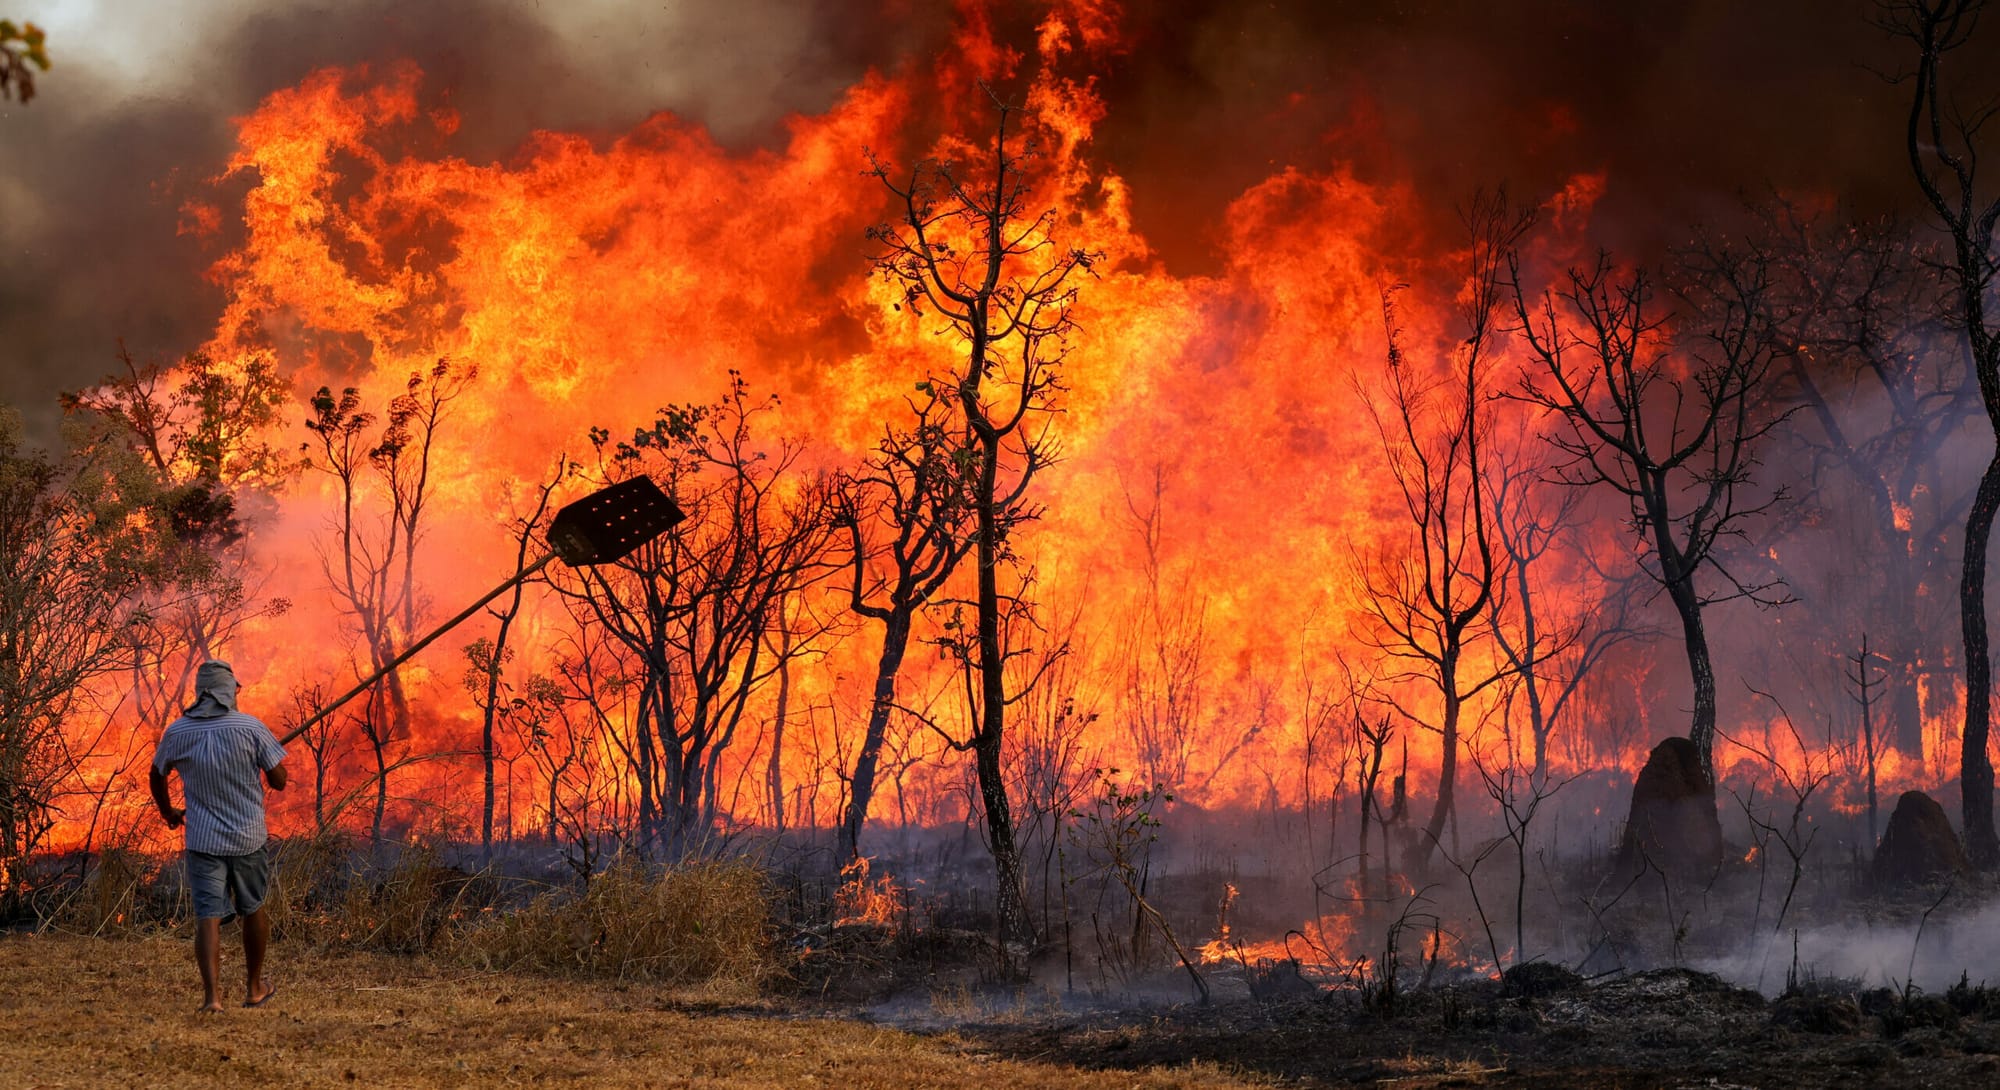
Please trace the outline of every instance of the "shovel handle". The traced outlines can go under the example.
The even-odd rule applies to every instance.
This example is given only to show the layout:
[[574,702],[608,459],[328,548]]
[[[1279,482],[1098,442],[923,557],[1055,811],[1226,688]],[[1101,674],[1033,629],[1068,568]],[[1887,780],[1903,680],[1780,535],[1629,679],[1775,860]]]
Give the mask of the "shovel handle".
[[319,709],[310,717],[278,739],[281,744],[289,743],[352,699],[370,688],[391,672],[443,635],[469,618],[502,594],[538,573],[557,557],[556,552],[548,552],[497,586],[477,601],[418,640],[344,694]]

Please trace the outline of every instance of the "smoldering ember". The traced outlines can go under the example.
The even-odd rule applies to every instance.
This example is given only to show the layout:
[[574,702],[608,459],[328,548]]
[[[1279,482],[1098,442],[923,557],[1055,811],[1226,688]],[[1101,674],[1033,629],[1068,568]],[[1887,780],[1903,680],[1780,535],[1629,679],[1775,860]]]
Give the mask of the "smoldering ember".
[[472,1084],[565,1077],[600,1085],[1026,1085],[1771,1086],[2000,1084],[2000,847],[1994,816],[1991,535],[2000,504],[1999,28],[1977,0],[1470,4],[1071,0],[705,4],[183,0],[145,6],[18,0],[0,23],[0,401],[0,1074],[21,1085]]

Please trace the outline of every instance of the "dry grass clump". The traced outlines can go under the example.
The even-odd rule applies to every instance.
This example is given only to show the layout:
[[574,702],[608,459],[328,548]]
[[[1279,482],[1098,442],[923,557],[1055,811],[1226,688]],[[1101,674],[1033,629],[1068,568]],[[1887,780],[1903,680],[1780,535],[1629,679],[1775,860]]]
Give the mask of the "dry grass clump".
[[99,853],[81,882],[57,905],[48,922],[57,929],[73,933],[97,936],[131,935],[151,925],[151,909],[145,889],[156,870],[141,853],[123,848],[112,848]]
[[486,969],[581,972],[675,984],[761,985],[777,971],[771,943],[771,890],[765,872],[746,860],[692,862],[659,870],[634,862],[621,863],[592,880],[582,892],[552,891],[519,910],[488,912],[456,933],[451,952],[462,961]]
[[466,916],[476,877],[442,862],[438,849],[423,842],[394,846],[392,856],[373,861],[344,838],[333,834],[274,843],[272,893],[267,903],[275,936],[281,940],[296,939],[321,945],[356,947],[401,954],[430,952],[443,941],[454,922]]
[[[329,950],[368,951],[409,956],[428,955],[482,969],[517,969],[754,991],[780,973],[771,938],[773,898],[767,874],[749,861],[707,861],[662,868],[631,860],[620,862],[579,890],[556,888],[517,908],[505,904],[507,885],[486,871],[469,872],[447,864],[436,846],[421,842],[364,849],[336,834],[273,842],[273,884],[267,906],[275,940]],[[107,851],[69,885],[40,922],[44,929],[89,936],[188,935],[192,914],[178,859],[151,860],[137,852]]]

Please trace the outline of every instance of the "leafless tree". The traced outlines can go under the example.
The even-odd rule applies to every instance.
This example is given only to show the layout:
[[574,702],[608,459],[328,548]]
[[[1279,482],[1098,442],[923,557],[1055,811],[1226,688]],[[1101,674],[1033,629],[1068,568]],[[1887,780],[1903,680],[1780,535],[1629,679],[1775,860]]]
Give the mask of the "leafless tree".
[[[1725,248],[1690,256],[1675,287],[1676,313],[1663,314],[1653,277],[1643,269],[1624,272],[1603,252],[1590,267],[1571,269],[1538,296],[1524,286],[1518,254],[1508,255],[1509,283],[1519,333],[1540,367],[1521,383],[1518,396],[1557,415],[1562,423],[1547,436],[1563,458],[1555,469],[1560,479],[1579,487],[1607,487],[1628,502],[1631,526],[1642,542],[1642,569],[1666,591],[1681,623],[1694,691],[1690,736],[1709,784],[1714,784],[1715,676],[1703,618],[1706,606],[1737,597],[1773,605],[1787,600],[1781,583],[1737,575],[1726,563],[1720,546],[1742,534],[1745,526],[1783,500],[1783,488],[1759,494],[1752,487],[1759,443],[1785,416],[1763,397],[1783,350],[1770,304],[1771,269],[1759,253]],[[1699,575],[1711,570],[1726,589],[1705,591]]]
[[[324,831],[330,818],[326,808],[329,778],[338,747],[334,718],[324,716],[300,735],[300,740],[311,754],[313,762],[313,813],[316,831]],[[300,681],[295,683],[288,693],[289,707],[283,721],[287,729],[311,717],[325,701],[324,685]]]
[[1100,755],[1091,745],[1091,729],[1100,719],[1100,694],[1094,685],[1079,606],[1062,609],[1049,633],[1034,643],[1034,653],[1019,657],[1013,662],[1015,684],[1023,693],[1015,725],[1008,738],[1007,765],[1010,770],[1010,797],[1018,803],[1018,832],[1030,888],[1039,888],[1042,920],[1055,919],[1054,883],[1060,878],[1063,828],[1088,790],[1089,770]]
[[1012,556],[1009,535],[1032,512],[1025,501],[1030,483],[1052,455],[1049,425],[1080,279],[1101,255],[1059,241],[1060,218],[1054,209],[1031,213],[1035,140],[1010,131],[1021,111],[992,94],[997,120],[991,144],[966,146],[918,162],[898,181],[880,161],[873,171],[896,199],[896,219],[869,232],[882,249],[876,268],[903,290],[905,305],[917,321],[927,314],[955,336],[964,353],[949,378],[969,436],[976,559],[975,638],[964,644],[979,682],[970,695],[974,728],[966,743],[974,755],[986,828],[997,871],[998,925],[1006,938],[1025,938],[1031,933],[1002,764],[1008,704],[1002,570]]
[[556,681],[560,691],[555,705],[572,753],[582,739],[589,739],[591,760],[581,763],[573,802],[563,806],[559,830],[574,847],[573,856],[587,860],[593,856],[596,829],[623,835],[637,831],[638,806],[628,795],[631,777],[623,774],[643,761],[638,735],[642,727],[636,715],[639,669],[621,641],[592,622],[588,604],[584,599],[564,597],[570,622],[556,642]]
[[1884,740],[1875,729],[1875,708],[1878,698],[1874,691],[1883,681],[1888,672],[1882,664],[1883,656],[1871,651],[1867,634],[1863,633],[1859,651],[1845,660],[1851,665],[1845,676],[1856,688],[1852,698],[1861,711],[1861,728],[1859,752],[1861,771],[1865,777],[1868,845],[1872,853],[1878,837],[1878,760],[1884,748]]
[[1387,714],[1371,719],[1359,700],[1351,701],[1346,715],[1353,732],[1353,744],[1356,754],[1356,790],[1358,813],[1357,873],[1360,879],[1358,891],[1363,897],[1367,897],[1370,872],[1369,830],[1371,819],[1380,828],[1383,847],[1380,896],[1387,899],[1391,864],[1389,848],[1389,822],[1378,795],[1378,786],[1387,749],[1395,734],[1394,720]]
[[[514,655],[508,640],[523,604],[526,581],[515,583],[504,605],[487,609],[498,625],[491,640],[483,637],[464,648],[470,665],[464,681],[481,712],[481,753],[483,788],[481,827],[482,855],[491,857],[496,797],[496,720],[501,716],[503,703],[503,666]],[[536,487],[533,509],[528,515],[515,519],[515,571],[522,571],[529,565],[529,552],[548,515],[553,494],[570,469],[566,456],[558,458],[549,478]]]
[[[1584,493],[1549,480],[1547,464],[1531,455],[1526,441],[1491,451],[1487,460],[1492,536],[1504,557],[1502,580],[1511,586],[1512,595],[1494,594],[1489,601],[1489,622],[1495,643],[1518,683],[1533,747],[1532,777],[1543,782],[1549,777],[1549,744],[1593,669],[1618,645],[1644,632],[1629,614],[1635,597],[1631,588],[1606,577],[1589,556],[1577,517]],[[1550,593],[1552,552],[1564,544],[1572,555],[1569,601]]]
[[1403,664],[1384,681],[1415,681],[1438,694],[1436,719],[1389,695],[1407,717],[1442,734],[1442,750],[1437,795],[1416,860],[1420,866],[1436,847],[1453,812],[1462,716],[1466,701],[1504,675],[1498,671],[1468,682],[1459,675],[1467,647],[1480,636],[1502,569],[1493,544],[1487,485],[1487,377],[1505,259],[1533,219],[1510,209],[1503,194],[1477,196],[1464,215],[1471,242],[1468,291],[1462,317],[1466,330],[1443,365],[1427,369],[1407,358],[1390,291],[1382,301],[1389,340],[1386,395],[1364,395],[1415,538],[1409,548],[1363,563],[1365,604],[1376,626],[1370,640],[1388,659]]
[[[1978,418],[1978,405],[1961,350],[1944,328],[1934,249],[1894,222],[1852,222],[1806,212],[1781,199],[1751,210],[1738,244],[1768,252],[1774,284],[1772,312],[1782,323],[1781,338],[1797,349],[1781,356],[1774,397],[1798,408],[1783,432],[1807,463],[1795,500],[1773,529],[1803,536],[1828,525],[1851,537],[1830,547],[1864,551],[1868,561],[1843,574],[1838,596],[1873,623],[1889,617],[1888,725],[1896,747],[1913,758],[1923,755],[1920,683],[1929,675],[1937,693],[1951,688],[1934,680],[1948,669],[1944,617],[1928,615],[1949,600],[1944,587],[1951,574],[1950,541],[1974,494],[1958,483],[1948,451]],[[1828,508],[1863,512],[1863,518],[1823,518]]]
[[553,583],[563,593],[581,599],[585,614],[613,635],[634,666],[636,730],[629,751],[639,789],[639,833],[645,846],[672,854],[691,850],[716,817],[716,765],[732,745],[753,697],[777,676],[786,659],[810,651],[814,634],[801,634],[776,654],[770,638],[779,622],[778,604],[831,575],[839,565],[832,556],[831,489],[823,479],[797,479],[798,447],[783,443],[767,451],[753,443],[752,422],[770,404],[753,401],[740,377],[733,376],[726,395],[714,405],[669,407],[628,442],[611,443],[606,432],[595,432],[600,474],[611,480],[642,472],[654,475],[687,515],[686,521],[614,564],[597,566]]
[[[1338,847],[1340,809],[1350,767],[1363,756],[1362,748],[1347,729],[1349,707],[1359,695],[1351,675],[1332,683],[1315,672],[1312,652],[1302,632],[1299,660],[1300,771],[1309,855],[1317,865],[1333,866]],[[1327,843],[1324,855],[1318,847],[1316,815],[1325,811]]]
[[[1527,962],[1526,921],[1527,860],[1534,834],[1534,823],[1545,805],[1568,783],[1570,778],[1552,776],[1544,763],[1524,770],[1518,761],[1512,692],[1501,708],[1501,737],[1497,752],[1481,753],[1476,746],[1469,748],[1472,762],[1488,797],[1493,801],[1502,820],[1504,842],[1512,844],[1516,863],[1514,878],[1515,964]],[[1525,699],[1532,674],[1517,674],[1515,687]],[[1530,701],[1530,729],[1537,728]],[[1575,693],[1574,684],[1564,694]]]
[[1779,936],[1803,878],[1806,860],[1819,831],[1805,814],[1812,797],[1832,776],[1833,751],[1812,752],[1807,746],[1804,736],[1784,707],[1772,694],[1751,688],[1752,694],[1771,702],[1800,758],[1796,763],[1786,759],[1766,733],[1765,745],[1759,746],[1746,737],[1732,737],[1728,740],[1755,756],[1770,769],[1776,785],[1781,785],[1790,797],[1791,807],[1782,822],[1769,811],[1756,806],[1754,786],[1747,795],[1736,795],[1760,853],[1759,892],[1751,930],[1759,929],[1771,844],[1775,842],[1786,854],[1790,867],[1783,898],[1776,912],[1765,955]]
[[[426,371],[412,372],[402,393],[391,400],[384,427],[370,440],[376,417],[363,409],[360,390],[348,387],[337,397],[324,386],[309,400],[312,413],[305,425],[318,442],[308,465],[336,479],[341,505],[331,524],[332,545],[320,545],[320,567],[338,603],[353,624],[364,658],[354,664],[356,679],[381,671],[414,635],[421,609],[416,587],[416,556],[431,495],[432,455],[440,428],[451,406],[477,377],[477,369],[441,359]],[[358,720],[371,747],[378,772],[373,836],[379,840],[388,798],[389,746],[409,736],[410,708],[399,670],[389,670]],[[376,499],[385,510],[370,515]]]
[[1125,635],[1119,652],[1124,680],[1120,716],[1136,743],[1144,781],[1183,791],[1190,789],[1190,764],[1200,739],[1205,656],[1209,643],[1206,630],[1207,598],[1194,592],[1186,572],[1174,583],[1164,584],[1161,555],[1166,477],[1164,466],[1154,465],[1150,493],[1143,504],[1126,493],[1127,512],[1142,544],[1144,582],[1128,619],[1120,626]]
[[839,493],[840,519],[849,532],[853,563],[851,606],[856,613],[882,624],[883,630],[867,724],[848,782],[849,796],[837,841],[843,865],[858,854],[859,836],[874,797],[881,756],[897,698],[897,683],[918,612],[938,595],[976,540],[969,470],[973,464],[955,393],[940,382],[925,380],[909,403],[910,423],[890,426],[862,469],[843,480]]
[[[1949,296],[1948,313],[1961,332],[1991,433],[2000,437],[2000,315],[1994,315],[1991,294],[2000,263],[1995,231],[2000,225],[2000,193],[1978,175],[1981,133],[1997,110],[1989,100],[1967,107],[1952,80],[1963,77],[1955,69],[1947,75],[1947,60],[1974,40],[1983,0],[1884,0],[1879,11],[1879,25],[1915,51],[1915,67],[1904,78],[1911,95],[1903,142],[1914,178],[1944,235],[1948,257],[1941,263]],[[1985,596],[1988,555],[1995,516],[2000,513],[2000,446],[1995,447],[1966,516],[1959,598],[1966,687],[1965,723],[1961,738],[1961,783],[1964,836],[1969,857],[1983,869],[2000,865],[2000,840],[1994,822],[1994,772],[1988,752],[1993,678]]]

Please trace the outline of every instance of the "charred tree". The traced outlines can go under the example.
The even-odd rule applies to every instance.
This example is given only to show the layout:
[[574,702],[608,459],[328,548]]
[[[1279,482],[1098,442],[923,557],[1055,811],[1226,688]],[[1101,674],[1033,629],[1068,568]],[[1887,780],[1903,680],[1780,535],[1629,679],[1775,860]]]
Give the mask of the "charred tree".
[[1382,299],[1388,338],[1388,390],[1386,398],[1365,397],[1415,537],[1410,549],[1363,565],[1366,606],[1377,627],[1372,641],[1389,659],[1408,665],[1388,681],[1416,681],[1435,691],[1438,701],[1435,720],[1389,696],[1406,717],[1441,734],[1442,749],[1436,800],[1417,851],[1419,867],[1428,861],[1453,814],[1462,718],[1466,701],[1504,675],[1500,671],[1470,682],[1459,675],[1468,646],[1477,641],[1499,583],[1500,563],[1493,546],[1485,463],[1489,426],[1481,410],[1489,395],[1483,389],[1498,305],[1504,257],[1532,220],[1509,210],[1503,195],[1475,198],[1466,218],[1472,242],[1463,337],[1433,379],[1408,359],[1389,292]]
[[1026,501],[1028,486],[1053,455],[1048,426],[1073,319],[1079,279],[1101,255],[1059,242],[1056,210],[1030,213],[1035,140],[1009,131],[1020,111],[993,95],[997,118],[991,144],[921,160],[898,182],[880,162],[873,171],[897,201],[896,220],[869,232],[882,249],[876,269],[902,290],[906,308],[919,321],[929,313],[963,348],[946,382],[957,398],[968,440],[976,565],[974,638],[963,646],[978,680],[968,699],[973,727],[964,745],[974,756],[987,837],[996,864],[998,925],[1005,939],[1030,938],[1023,873],[1008,801],[1003,757],[1009,699],[1003,630],[1008,612],[1024,604],[1002,593],[1001,569],[1013,559],[1008,536],[1033,513]]
[[[1526,435],[1511,451],[1495,451],[1489,460],[1488,493],[1493,538],[1503,554],[1502,580],[1511,586],[1512,596],[1493,595],[1489,621],[1496,645],[1512,674],[1526,713],[1533,751],[1531,782],[1537,790],[1549,781],[1549,745],[1593,670],[1614,647],[1641,634],[1628,615],[1634,596],[1628,587],[1604,578],[1594,561],[1588,564],[1598,581],[1582,601],[1551,602],[1544,563],[1558,543],[1575,539],[1581,490],[1550,485],[1546,478],[1547,466],[1525,454]],[[1511,776],[1511,765],[1500,771]]]
[[859,837],[873,799],[881,755],[895,708],[897,682],[919,611],[938,595],[975,542],[970,451],[954,393],[938,382],[925,381],[911,404],[911,424],[887,429],[865,467],[841,482],[839,519],[849,533],[853,562],[850,600],[853,611],[880,624],[883,630],[868,720],[850,779],[849,800],[838,835],[838,853],[843,866],[859,854]]
[[[1757,212],[1745,243],[1770,249],[1776,282],[1776,306],[1786,342],[1798,346],[1782,360],[1775,396],[1800,408],[1786,432],[1810,462],[1793,521],[1809,523],[1830,506],[1864,511],[1864,519],[1839,519],[1835,524],[1863,537],[1838,547],[1868,549],[1866,585],[1873,593],[1857,601],[1870,625],[1887,618],[1890,671],[1884,678],[1889,740],[1907,757],[1923,757],[1921,681],[1946,674],[1947,643],[1942,616],[1930,616],[1931,603],[1944,604],[1953,562],[1949,542],[1974,495],[1946,471],[1946,448],[1965,435],[1980,411],[1961,348],[1942,335],[1940,288],[1931,270],[1940,255],[1895,224],[1826,222],[1783,203]],[[1949,684],[1933,684],[1932,693],[1950,692]]]
[[594,432],[602,475],[618,479],[644,471],[654,476],[688,516],[683,523],[614,564],[585,569],[576,580],[554,580],[561,592],[581,600],[582,612],[613,635],[633,663],[635,729],[627,750],[638,786],[638,832],[646,848],[675,855],[699,849],[697,839],[715,821],[714,773],[752,702],[791,657],[810,652],[817,633],[797,633],[782,645],[773,643],[781,603],[828,577],[839,565],[831,556],[831,489],[820,479],[798,480],[796,446],[762,449],[753,442],[751,423],[770,403],[753,403],[741,378],[733,376],[729,391],[716,405],[663,408],[653,425],[614,445],[602,430]]
[[1146,782],[1164,784],[1175,791],[1193,790],[1190,767],[1201,731],[1203,685],[1206,673],[1208,599],[1192,589],[1190,575],[1184,572],[1175,584],[1163,584],[1161,549],[1165,518],[1165,467],[1154,464],[1149,501],[1143,506],[1126,492],[1126,508],[1142,545],[1145,581],[1134,605],[1121,627],[1126,634],[1117,651],[1122,669],[1121,720],[1132,733]]
[[[441,358],[429,370],[411,373],[403,393],[391,400],[387,420],[371,442],[368,436],[377,418],[363,409],[360,391],[348,387],[337,397],[325,386],[312,397],[306,427],[317,439],[317,450],[308,465],[335,478],[341,504],[332,524],[332,545],[319,545],[320,568],[342,610],[352,622],[366,661],[354,664],[357,678],[384,670],[416,630],[421,607],[416,590],[416,555],[431,494],[432,454],[450,405],[465,393],[478,374],[476,367],[459,367]],[[378,840],[387,800],[388,746],[409,736],[410,708],[399,670],[388,670],[369,701],[369,710],[361,721],[379,774],[372,836]],[[370,516],[371,497],[384,509]]]
[[[497,721],[502,715],[503,666],[513,655],[508,639],[522,606],[526,582],[516,582],[504,606],[487,610],[497,623],[495,637],[476,641],[464,649],[471,667],[464,682],[482,713],[480,747],[482,778],[481,846],[483,858],[491,858],[496,801]],[[559,459],[550,479],[537,488],[534,511],[516,522],[515,571],[522,571],[528,566],[530,549],[548,514],[552,495],[569,468],[566,459]]]
[[[1518,329],[1540,371],[1524,379],[1516,395],[1551,412],[1563,423],[1547,436],[1561,456],[1556,476],[1575,487],[1606,487],[1625,499],[1643,550],[1641,567],[1666,593],[1680,622],[1694,694],[1690,733],[1700,773],[1713,787],[1716,685],[1703,610],[1718,602],[1742,597],[1769,605],[1787,601],[1781,584],[1740,577],[1727,564],[1719,547],[1785,498],[1784,489],[1753,496],[1751,485],[1759,442],[1785,415],[1766,406],[1764,395],[1780,354],[1769,309],[1770,266],[1761,253],[1725,249],[1690,257],[1674,296],[1683,304],[1670,321],[1645,270],[1622,273],[1605,252],[1588,268],[1574,268],[1537,298],[1523,286],[1518,255],[1509,255],[1509,280]],[[1727,589],[1705,590],[1698,577],[1710,569]]]
[[[1991,294],[2000,265],[1995,243],[2000,219],[2000,195],[1978,177],[1980,129],[1995,115],[1990,103],[1968,109],[1960,104],[1945,79],[1946,59],[1973,40],[1984,5],[1980,0],[1891,0],[1883,5],[1881,25],[1914,48],[1916,65],[1908,77],[1910,104],[1903,141],[1913,175],[1943,234],[1948,255],[1942,263],[1948,294],[1948,314],[1960,329],[1990,430],[2000,438],[2000,316],[1993,315]],[[1962,816],[1967,855],[1982,870],[2000,865],[2000,841],[1994,821],[1994,772],[1988,752],[1993,679],[1985,596],[1988,559],[1995,516],[2000,513],[2000,441],[1996,443],[1966,515],[1959,599],[1966,688],[1965,718],[1961,741]]]

